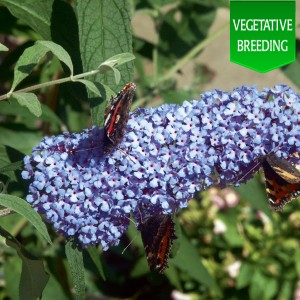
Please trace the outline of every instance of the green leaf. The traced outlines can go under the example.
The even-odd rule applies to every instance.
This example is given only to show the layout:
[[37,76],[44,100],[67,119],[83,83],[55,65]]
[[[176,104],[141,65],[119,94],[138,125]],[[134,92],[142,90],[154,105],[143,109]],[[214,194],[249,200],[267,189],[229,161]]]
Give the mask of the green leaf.
[[23,153],[11,147],[2,145],[0,144],[0,159],[1,161],[0,168],[5,167],[9,164],[18,161],[23,161],[24,155]]
[[[215,18],[216,11],[214,8],[206,7],[198,3],[188,1],[184,5],[176,6],[168,11],[164,16],[163,20],[161,20],[159,32],[159,39],[157,47],[158,51],[158,59],[157,63],[159,75],[163,74],[164,68],[171,68],[177,60],[183,57],[206,38],[209,29]],[[177,18],[178,14],[180,14],[181,18]]]
[[20,57],[16,64],[14,71],[14,80],[10,91],[14,91],[17,85],[23,80],[31,73],[34,68],[44,56],[49,51],[53,53],[56,57],[67,65],[70,70],[72,77],[73,73],[73,65],[70,57],[68,53],[59,45],[55,43],[48,41],[37,41],[36,44],[26,49]]
[[22,21],[27,24],[37,32],[40,33],[43,38],[49,40],[51,39],[51,27],[50,29],[51,19],[53,16],[52,12],[53,8],[53,0],[42,1],[22,0],[0,0],[0,4],[6,6],[9,10],[14,16]]
[[134,278],[138,278],[143,276],[149,273],[149,266],[147,262],[146,256],[144,254],[144,256],[136,260],[136,262],[133,268],[130,273],[130,277]]
[[23,246],[9,233],[2,228],[0,228],[0,234],[6,238],[6,244],[16,250],[19,256],[22,260],[22,268],[20,282],[20,288],[19,292],[20,298],[18,299],[36,299],[41,297],[43,291],[49,279],[49,275],[45,271],[44,265],[42,260],[39,260],[31,256]]
[[248,275],[251,274],[252,274],[254,270],[254,267],[250,264],[246,262],[242,264],[237,280],[236,287],[237,289],[241,289],[249,285],[251,281],[251,276]]
[[241,247],[245,244],[243,243],[245,242],[240,233],[238,230],[237,225],[239,216],[236,210],[232,209],[225,214],[219,214],[219,218],[226,224],[227,230],[223,233],[224,238],[231,247]]
[[89,247],[87,250],[91,258],[96,266],[99,273],[103,280],[107,279],[105,277],[105,276],[102,264],[100,259],[100,255],[98,249],[95,247]]
[[104,111],[110,98],[116,94],[115,92],[111,90],[109,86],[102,84],[98,83],[94,83],[100,91],[102,96],[101,98],[97,97],[98,98],[92,98],[90,102],[91,110],[91,115],[93,120],[98,120],[98,122],[99,126],[102,126],[104,117]]
[[84,299],[85,291],[85,281],[84,270],[83,257],[82,252],[75,247],[73,247],[73,241],[70,240],[66,242],[65,249],[66,256],[70,267],[72,278],[72,279],[76,293],[76,299]]
[[249,202],[254,208],[260,210],[266,214],[273,221],[273,217],[270,209],[268,205],[268,202],[265,189],[261,183],[259,181],[257,177],[250,180],[245,184],[243,184],[239,187],[237,188],[233,188],[241,197],[242,198]]
[[[70,295],[71,291],[66,293],[65,286],[65,284],[59,279],[62,279],[56,276],[52,273],[49,279],[48,283],[43,292],[43,296],[41,300],[54,299],[64,300],[68,300],[72,299]],[[57,268],[62,268],[62,266],[58,266]]]
[[[7,124],[3,124],[3,127],[0,126],[0,145],[7,145],[4,147],[10,147],[14,149],[23,153],[30,153],[33,147],[37,145],[40,141],[42,137],[42,132],[30,131],[26,130],[23,124],[13,124],[15,125]],[[20,160],[20,157],[12,160],[13,161]],[[22,141],[22,143],[19,142]]]
[[18,103],[22,106],[24,106],[28,108],[30,112],[34,114],[35,116],[40,117],[42,113],[41,105],[36,95],[32,93],[14,92],[12,95],[13,98],[17,99]]
[[180,250],[174,258],[172,262],[177,268],[185,272],[192,278],[198,282],[203,284],[212,289],[220,296],[221,292],[213,277],[209,273],[202,263],[198,251],[183,234],[179,238]]
[[49,108],[49,107],[42,103],[40,103],[41,105],[42,111],[41,120],[50,122],[52,124],[50,125],[55,125],[59,126],[63,124],[63,123],[60,119],[55,113],[54,111]]
[[300,277],[300,249],[297,249],[295,252],[294,256],[295,264],[296,269],[298,277]]
[[15,256],[10,256],[5,258],[5,264],[3,264],[3,268],[5,281],[5,291],[8,298],[9,299],[19,299],[19,287],[22,269],[22,262],[17,255],[13,255]]
[[64,48],[57,44],[53,42],[49,41],[38,41],[37,44],[41,44],[42,45],[47,49],[53,53],[59,60],[65,63],[68,67],[71,73],[71,76],[73,76],[73,66],[72,61],[69,55],[65,50]]
[[4,45],[0,43],[0,51],[8,51],[9,49]]
[[[17,116],[19,122],[23,122],[23,124],[27,124],[28,122],[28,118],[32,119],[35,121],[38,119],[33,118],[32,113],[28,110],[24,110],[24,108],[19,105],[17,101],[13,101],[9,102],[2,102],[0,107],[1,115],[6,115]],[[62,122],[56,114],[49,107],[42,103],[39,104],[41,104],[42,112],[40,119],[44,121],[51,122],[51,125],[59,126],[63,123]],[[22,117],[24,118],[19,118]]]
[[280,283],[281,287],[280,291],[277,296],[277,299],[295,299],[297,298],[293,298],[293,296],[295,285],[294,281],[290,280],[284,280],[283,282],[281,281]]
[[116,68],[116,67],[133,60],[135,59],[135,56],[133,54],[129,53],[121,53],[110,58],[101,64],[98,68],[100,71],[100,73],[105,73],[109,71],[113,71],[115,78],[116,85],[117,84],[119,84],[121,77],[120,71]]
[[181,274],[173,264],[173,260],[170,260],[168,268],[166,269],[164,273],[166,277],[167,277],[172,286],[176,288],[178,290],[182,290],[182,287]]
[[250,296],[250,299],[274,299],[273,297],[277,294],[278,290],[278,284],[276,280],[272,278],[265,276],[257,269],[251,275],[251,283],[249,292]]
[[118,54],[111,57],[99,65],[98,69],[102,71],[103,68],[103,73],[106,72],[106,67],[111,68],[113,68],[129,62],[135,59],[135,56],[131,53],[120,53],[122,54]]
[[80,80],[76,80],[76,82],[80,82],[86,86],[90,91],[98,96],[101,96],[101,92],[96,85],[96,84],[91,81],[83,79],[78,79]]
[[[116,55],[120,55],[120,53],[125,53],[124,61],[128,59],[126,53],[132,53],[132,40],[130,12],[131,6],[130,2],[126,0],[115,1],[105,0],[90,0],[87,6],[85,0],[76,0],[76,14],[78,18],[78,23],[80,50],[83,67],[83,71],[95,70],[101,63]],[[117,87],[115,80],[116,74],[110,72],[103,74],[98,74],[90,79],[94,82],[100,82],[109,86],[116,92],[122,88],[127,83],[133,81],[134,68],[133,63],[131,62],[119,66],[118,70],[121,75],[121,80]],[[92,114],[93,124],[100,126],[103,124],[103,119],[106,102],[102,100],[108,100],[110,98],[95,100],[96,96],[89,91],[89,98],[93,99],[91,110]],[[123,60],[117,60],[120,64]],[[92,110],[96,110],[95,114]]]
[[15,90],[16,86],[30,74],[34,68],[39,62],[44,55],[45,55],[48,50],[43,46],[39,44],[36,44],[26,49],[25,50],[18,60],[15,66],[14,71],[14,79],[12,84],[11,91]]
[[0,173],[5,175],[9,177],[12,181],[17,181],[17,179],[14,173],[14,171],[18,170],[22,170],[23,165],[23,161],[19,161],[14,163],[11,163],[7,164],[7,162],[0,159]]
[[39,214],[24,200],[18,197],[10,195],[4,194],[0,194],[0,205],[1,205],[12,210],[25,217],[37,230],[45,239],[48,243],[52,244],[51,240],[46,227]]
[[115,83],[118,84],[119,84],[120,80],[121,80],[121,76],[120,71],[116,68],[112,68],[114,75],[115,79]]

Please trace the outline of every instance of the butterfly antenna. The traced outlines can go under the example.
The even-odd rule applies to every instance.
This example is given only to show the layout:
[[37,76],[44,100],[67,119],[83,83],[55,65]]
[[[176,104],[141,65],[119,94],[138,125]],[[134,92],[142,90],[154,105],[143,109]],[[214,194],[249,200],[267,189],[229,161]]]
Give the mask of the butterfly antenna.
[[[261,162],[260,161],[258,162],[247,172],[237,181],[237,183],[239,182],[252,172]],[[279,149],[281,147],[282,143],[280,143],[280,144],[263,156],[265,157],[271,153],[273,152],[273,153]]]
[[282,142],[278,145],[268,153],[265,155],[267,155],[273,152],[274,154],[275,152],[276,151],[281,147],[283,143]]
[[136,226],[136,223],[130,218],[126,216],[123,216],[126,218]]
[[258,162],[249,170],[240,178],[239,179],[237,182],[238,183],[252,172],[261,162]]
[[99,147],[100,146],[95,146],[95,147],[80,149],[71,150],[77,153],[78,152],[89,150],[95,149]]
[[137,162],[133,157],[128,154],[123,150],[117,146],[115,146],[116,148],[126,156],[134,163],[136,164]]
[[124,249],[121,254],[123,255],[124,253],[133,242],[136,238],[137,236],[136,234],[135,236],[130,242]]
[[137,208],[140,215],[140,222],[143,223],[143,217],[141,212],[138,206]]
[[[124,253],[127,249],[133,242],[136,238],[137,236],[136,234],[134,237],[130,242],[124,249],[121,254],[123,255]],[[136,226],[136,223],[130,218],[126,216],[123,216],[126,218]]]

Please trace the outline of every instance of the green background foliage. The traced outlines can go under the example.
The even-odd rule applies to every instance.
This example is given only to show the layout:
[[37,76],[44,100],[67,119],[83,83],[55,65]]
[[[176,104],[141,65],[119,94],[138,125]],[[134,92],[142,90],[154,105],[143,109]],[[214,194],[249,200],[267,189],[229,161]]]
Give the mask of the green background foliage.
[[[35,299],[42,293],[44,299],[83,299],[84,295],[97,298],[103,295],[120,298],[149,299],[170,299],[174,291],[188,295],[193,299],[291,299],[295,293],[300,275],[299,227],[300,223],[299,202],[295,201],[287,206],[282,213],[274,213],[269,210],[262,177],[258,175],[248,183],[234,190],[230,188],[223,191],[212,189],[196,194],[187,208],[179,212],[176,218],[176,234],[178,238],[173,246],[169,267],[163,276],[149,271],[139,233],[133,224],[127,234],[123,236],[120,245],[102,254],[101,249],[91,248],[81,252],[59,235],[34,212],[24,200],[29,184],[21,179],[22,160],[43,137],[65,131],[78,132],[94,124],[102,126],[104,108],[111,95],[119,91],[127,82],[133,81],[139,86],[133,107],[149,107],[167,103],[181,103],[185,100],[197,99],[205,83],[210,80],[212,73],[208,66],[199,64],[196,59],[209,44],[218,41],[220,33],[227,29],[225,25],[219,32],[208,34],[218,15],[218,10],[228,10],[228,1],[182,0],[129,1],[89,0],[66,1],[50,0],[45,1],[29,0],[0,0],[0,42],[10,50],[0,53],[0,95],[13,93],[9,101],[1,99],[0,106],[0,202],[3,214],[8,208],[16,213],[0,217],[0,269],[4,279],[0,283],[0,299]],[[137,34],[130,20],[142,14],[152,21],[154,38]],[[282,73],[299,87],[299,51],[297,61],[283,68]],[[178,79],[185,65],[192,62],[194,66],[189,83],[183,87]],[[75,76],[93,70],[99,70],[84,79]],[[34,91],[18,91],[38,84],[44,84]],[[61,85],[45,83],[67,78]],[[129,53],[134,53],[134,62]],[[122,253],[125,248],[132,240],[130,246]],[[144,25],[141,18],[139,25]],[[235,203],[230,202],[233,196]]]

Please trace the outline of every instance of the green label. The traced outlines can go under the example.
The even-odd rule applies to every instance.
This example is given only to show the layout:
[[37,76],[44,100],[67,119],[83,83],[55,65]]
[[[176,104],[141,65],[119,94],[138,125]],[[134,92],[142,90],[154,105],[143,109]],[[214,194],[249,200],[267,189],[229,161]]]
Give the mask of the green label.
[[295,1],[243,1],[231,0],[230,5],[230,61],[262,73],[270,71],[295,61],[296,51],[295,20]]

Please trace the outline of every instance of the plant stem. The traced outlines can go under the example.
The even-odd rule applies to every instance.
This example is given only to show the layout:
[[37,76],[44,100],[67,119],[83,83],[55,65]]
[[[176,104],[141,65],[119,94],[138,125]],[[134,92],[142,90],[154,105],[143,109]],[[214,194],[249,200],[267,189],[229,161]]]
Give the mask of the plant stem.
[[77,81],[75,80],[83,78],[85,77],[94,75],[102,71],[98,69],[97,69],[95,70],[94,70],[76,75],[72,77],[72,76],[67,77],[52,81],[39,84],[35,85],[8,93],[4,95],[0,96],[0,101],[6,100],[7,99],[13,95],[13,93],[22,92],[30,92],[45,87],[72,81]]

